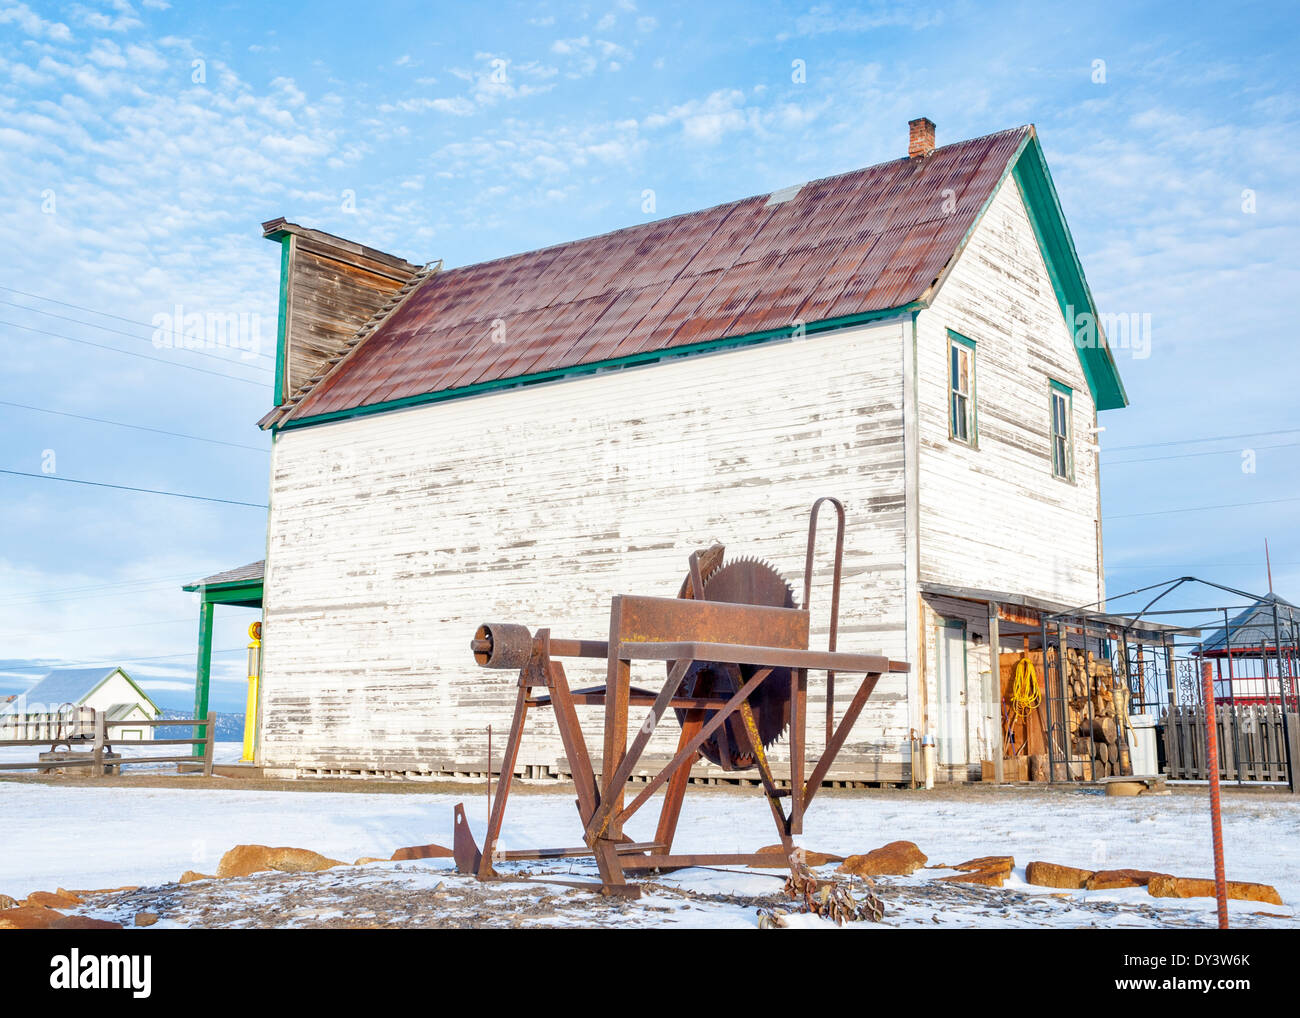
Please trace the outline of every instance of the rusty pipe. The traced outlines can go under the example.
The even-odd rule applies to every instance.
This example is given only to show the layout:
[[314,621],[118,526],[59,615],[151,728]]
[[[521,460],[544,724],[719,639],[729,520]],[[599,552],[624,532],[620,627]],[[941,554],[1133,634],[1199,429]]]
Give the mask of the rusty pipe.
[[[808,612],[811,599],[813,565],[818,517],[821,504],[829,501],[835,509],[837,516],[837,526],[828,650],[833,653],[837,647],[837,641],[846,516],[844,505],[838,498],[823,495],[814,502],[810,514],[809,529],[805,563],[803,609]],[[835,674],[833,670],[827,670],[826,710],[825,726],[827,743],[832,738],[834,729],[834,694]]]

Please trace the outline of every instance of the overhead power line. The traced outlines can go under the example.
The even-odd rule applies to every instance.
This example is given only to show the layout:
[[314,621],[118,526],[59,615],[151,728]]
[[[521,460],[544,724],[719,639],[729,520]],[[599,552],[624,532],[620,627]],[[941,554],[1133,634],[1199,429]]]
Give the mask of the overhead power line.
[[120,598],[126,596],[138,596],[164,590],[177,591],[184,583],[192,581],[194,577],[188,574],[167,580],[103,585],[95,588],[88,587],[78,592],[70,593],[47,592],[43,595],[34,597],[12,597],[0,601],[0,608],[16,607],[26,605],[45,605],[103,598]]
[[[194,617],[187,617],[183,619],[178,619],[142,622],[90,627],[84,627],[57,629],[40,629],[40,635],[55,634],[92,632],[188,623],[192,624],[196,621]],[[30,630],[20,629],[0,632],[0,637],[30,636],[34,635]]]
[[[43,315],[105,332],[116,334],[140,342],[152,344],[152,339],[140,336],[120,330],[30,307],[12,302],[0,300],[0,304],[25,311]],[[194,355],[206,357],[227,364],[237,363],[228,358],[199,349],[193,349],[183,346],[174,347]],[[260,365],[246,364],[249,369],[269,374],[271,369]]]
[[1202,506],[1172,508],[1168,509],[1144,512],[1113,515],[1105,516],[1109,520],[1113,520],[1166,515],[1173,514],[1228,509],[1260,505],[1300,502],[1300,497],[1286,497],[1284,498],[1256,500],[1236,503]]
[[1267,431],[1229,435],[1220,435],[1152,443],[1145,443],[1108,447],[1103,449],[1103,453],[1152,448],[1158,448],[1200,443],[1214,441],[1222,441],[1261,437],[1284,434],[1292,434],[1300,432],[1300,428],[1286,428]]
[[166,429],[157,428],[79,414],[4,400],[0,400],[0,406],[8,406],[40,413],[56,415],[92,422],[159,434],[171,437],[257,451],[264,453],[270,451],[264,447],[232,442],[177,432]]
[[163,490],[138,487],[64,477],[52,474],[46,474],[6,469],[0,469],[1,474],[47,480],[165,496],[208,502],[243,506],[264,509],[269,507],[265,504],[248,502]]
[[[1120,460],[1103,461],[1103,466],[1107,468],[1124,464],[1152,462],[1177,459],[1201,457],[1219,455],[1239,455],[1243,450],[1235,449],[1221,449],[1198,452],[1173,454],[1165,456],[1144,457]],[[1300,442],[1293,442],[1261,446],[1251,451],[1265,451],[1284,448],[1300,447]]]
[[175,360],[169,360],[133,351],[94,342],[4,320],[0,320],[0,325],[9,326],[76,343],[171,366],[225,378],[264,388],[267,382],[257,379],[251,379],[209,369]]
[[[55,666],[62,668],[103,666],[139,663],[137,662],[164,660],[179,658],[195,658],[196,652],[192,650],[178,653],[145,657],[125,657],[117,659],[98,661],[69,662],[65,661],[57,662]],[[222,654],[241,653],[247,653],[247,647],[237,647],[211,651],[213,656]],[[50,667],[49,663],[37,667]]]
[[[106,317],[151,330],[157,327],[153,324],[144,322],[119,315],[41,295],[36,294],[10,287],[0,285],[0,290],[30,298],[89,313],[97,316]],[[33,307],[15,304],[11,306],[19,307],[42,314],[52,314]],[[271,359],[273,355],[255,351],[255,356]],[[93,323],[81,323],[92,327],[103,328]],[[66,319],[71,321],[75,319]]]

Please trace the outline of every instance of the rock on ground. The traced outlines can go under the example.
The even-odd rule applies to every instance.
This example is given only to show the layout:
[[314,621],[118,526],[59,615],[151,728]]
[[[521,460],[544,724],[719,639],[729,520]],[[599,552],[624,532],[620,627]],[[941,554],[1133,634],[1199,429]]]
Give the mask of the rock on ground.
[[927,858],[914,843],[906,841],[896,841],[861,855],[850,855],[838,868],[837,872],[860,876],[895,875],[909,875],[926,864]]
[[237,845],[226,853],[219,862],[217,876],[223,878],[249,875],[253,873],[268,871],[291,872],[315,872],[346,864],[306,849],[287,847],[271,847],[259,845]]

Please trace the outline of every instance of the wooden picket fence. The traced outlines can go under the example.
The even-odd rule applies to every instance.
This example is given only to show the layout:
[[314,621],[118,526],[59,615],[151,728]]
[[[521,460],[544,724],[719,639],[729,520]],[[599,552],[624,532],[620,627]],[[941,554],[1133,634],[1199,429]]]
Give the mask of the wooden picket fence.
[[[1219,775],[1222,781],[1289,782],[1287,752],[1281,707],[1277,704],[1233,704],[1218,703],[1214,712],[1218,749]],[[1201,705],[1174,705],[1163,717],[1167,776],[1174,780],[1207,780],[1205,711]],[[1300,754],[1300,716],[1293,712],[1288,715],[1293,762]]]
[[[0,725],[0,748],[8,746],[48,746],[51,751],[58,745],[70,751],[62,759],[13,762],[0,762],[0,770],[36,770],[48,773],[56,769],[87,767],[94,776],[120,773],[121,766],[166,763],[201,765],[204,776],[212,776],[216,719],[211,711],[205,719],[172,719],[107,721],[103,712],[80,706],[74,712],[62,711],[52,715],[8,715],[14,721]],[[108,731],[114,728],[137,727],[192,726],[203,728],[204,736],[123,743],[118,745],[158,747],[181,746],[202,746],[203,754],[130,756],[109,755],[113,745]]]

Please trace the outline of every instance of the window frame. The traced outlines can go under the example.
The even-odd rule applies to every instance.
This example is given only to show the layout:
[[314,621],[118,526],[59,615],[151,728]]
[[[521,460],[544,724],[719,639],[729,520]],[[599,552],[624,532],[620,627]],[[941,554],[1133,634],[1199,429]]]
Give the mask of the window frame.
[[[1070,483],[1075,483],[1075,441],[1073,421],[1073,388],[1054,379],[1049,379],[1049,452],[1052,477]],[[1056,408],[1058,398],[1063,399],[1065,433],[1058,436]],[[1057,445],[1058,437],[1064,438],[1064,457],[1063,472],[1058,472]]]
[[[948,341],[945,372],[948,410],[949,440],[973,449],[978,449],[978,418],[977,345],[975,341],[951,329],[946,329]],[[956,426],[957,422],[955,399],[962,394],[954,387],[953,368],[954,349],[965,351],[969,357],[969,393],[963,395],[967,403],[966,423],[968,433],[965,438],[958,435]]]

